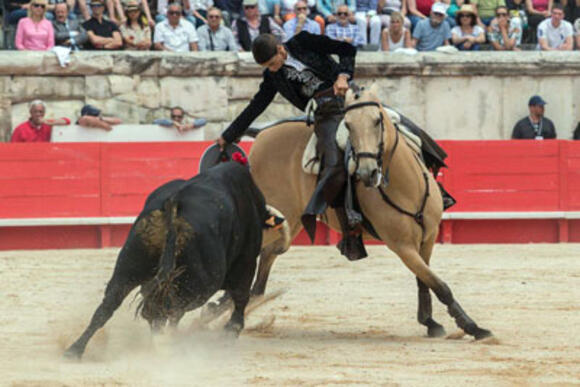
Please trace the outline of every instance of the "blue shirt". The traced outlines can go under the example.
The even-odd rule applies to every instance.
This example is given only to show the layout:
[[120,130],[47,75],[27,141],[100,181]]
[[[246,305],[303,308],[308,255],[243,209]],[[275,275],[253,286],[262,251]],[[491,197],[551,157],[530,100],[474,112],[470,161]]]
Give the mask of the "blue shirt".
[[378,0],[356,0],[356,12],[361,12],[376,11],[377,9],[378,4]]
[[[298,21],[298,17],[296,17],[284,23],[283,27],[285,34],[285,38],[284,42],[292,38],[295,34]],[[316,22],[308,18],[307,18],[302,28],[302,31],[306,31],[313,34],[321,35],[320,25]]]
[[425,18],[418,22],[413,32],[412,37],[418,40],[416,47],[417,51],[432,51],[439,47],[444,45],[445,40],[451,39],[451,34],[449,24],[443,20],[437,28],[433,28],[429,18]]
[[364,40],[362,36],[359,32],[358,25],[349,23],[345,26],[343,26],[338,23],[333,23],[326,26],[325,31],[325,35],[335,40],[344,41],[344,38],[348,38],[352,39],[351,44],[356,47],[364,45]]

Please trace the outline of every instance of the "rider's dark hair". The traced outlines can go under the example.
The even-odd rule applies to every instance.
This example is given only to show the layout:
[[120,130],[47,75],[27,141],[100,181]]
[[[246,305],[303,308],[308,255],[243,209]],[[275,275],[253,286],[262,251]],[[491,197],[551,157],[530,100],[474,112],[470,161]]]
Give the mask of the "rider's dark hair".
[[255,61],[259,64],[265,63],[271,59],[277,52],[277,47],[279,43],[278,39],[274,35],[270,34],[260,34],[253,42],[252,47],[252,51]]

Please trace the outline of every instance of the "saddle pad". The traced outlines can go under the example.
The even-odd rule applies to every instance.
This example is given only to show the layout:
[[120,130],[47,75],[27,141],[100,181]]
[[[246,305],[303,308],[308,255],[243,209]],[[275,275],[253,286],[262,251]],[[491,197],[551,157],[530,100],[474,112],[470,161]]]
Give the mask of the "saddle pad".
[[[313,132],[305,148],[302,159],[302,167],[305,173],[310,174],[318,175],[320,168],[320,162],[316,153],[317,137]],[[398,128],[406,142],[414,152],[420,155],[421,153],[422,142],[420,138],[414,134],[405,126],[401,124],[400,115],[394,110],[384,107],[391,120]],[[342,120],[339,125],[337,130],[336,137],[337,144],[340,149],[345,151],[349,136],[349,132],[343,120]],[[354,174],[356,166],[354,160],[350,159],[348,169],[349,176]]]

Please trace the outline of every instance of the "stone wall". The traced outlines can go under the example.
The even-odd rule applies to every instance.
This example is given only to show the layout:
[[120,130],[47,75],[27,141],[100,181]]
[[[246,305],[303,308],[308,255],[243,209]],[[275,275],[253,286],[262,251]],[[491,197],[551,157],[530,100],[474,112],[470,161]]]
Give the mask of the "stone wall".
[[[181,105],[191,115],[208,118],[205,139],[214,139],[245,106],[259,85],[261,72],[248,53],[202,53],[180,54],[153,52],[114,52],[110,53],[84,52],[72,55],[70,64],[65,68],[60,67],[53,53],[0,51],[0,137],[5,140],[9,138],[10,129],[28,118],[28,102],[37,98],[45,99],[48,106],[47,117],[67,116],[76,120],[83,103],[95,104],[109,114],[121,117],[125,123],[150,123],[154,118],[167,117],[170,106]],[[508,139],[514,123],[527,114],[527,100],[533,94],[539,94],[549,102],[545,114],[554,121],[560,138],[570,138],[572,129],[580,119],[580,52],[562,53],[521,52],[517,53],[500,53],[492,52],[449,54],[429,53],[412,56],[365,52],[358,55],[356,78],[359,84],[368,85],[376,81],[380,86],[382,100],[400,110],[439,139]],[[258,121],[265,122],[301,113],[278,96]]]

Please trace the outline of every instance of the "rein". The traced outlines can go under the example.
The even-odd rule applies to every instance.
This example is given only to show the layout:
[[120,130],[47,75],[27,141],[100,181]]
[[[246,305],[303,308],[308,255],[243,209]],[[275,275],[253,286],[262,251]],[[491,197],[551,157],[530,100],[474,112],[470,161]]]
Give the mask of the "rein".
[[[380,118],[381,134],[378,152],[374,153],[368,152],[362,152],[357,154],[353,147],[352,150],[356,163],[357,170],[360,158],[375,158],[379,167],[379,171],[382,172],[384,147],[384,123],[382,111],[382,107],[379,103],[370,101],[351,104],[345,108],[345,113],[351,110],[367,106],[375,106],[381,111]],[[420,207],[417,212],[413,213],[402,208],[391,200],[384,190],[382,181],[379,185],[378,189],[383,200],[397,211],[414,219],[416,223],[420,226],[424,236],[425,231],[424,216],[424,211],[429,193],[429,186],[427,173],[422,172],[425,184],[425,190]],[[395,124],[395,143],[388,156],[387,164],[383,179],[388,186],[389,180],[389,170],[393,156],[397,148],[399,141],[399,128]],[[420,165],[420,162],[416,156],[415,158]]]

